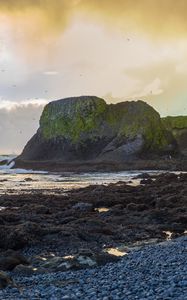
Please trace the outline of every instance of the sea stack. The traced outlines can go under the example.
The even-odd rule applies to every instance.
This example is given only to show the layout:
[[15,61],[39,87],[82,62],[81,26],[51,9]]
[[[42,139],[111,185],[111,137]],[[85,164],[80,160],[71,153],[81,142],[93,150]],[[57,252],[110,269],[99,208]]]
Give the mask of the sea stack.
[[52,162],[71,163],[91,162],[95,163],[108,162],[114,162],[123,163],[130,160],[143,159],[170,155],[177,151],[177,145],[172,133],[166,129],[162,121],[158,112],[154,110],[151,106],[141,100],[128,102],[128,101],[115,104],[107,104],[103,99],[93,96],[76,97],[68,98],[51,102],[45,107],[40,120],[40,126],[37,132],[26,145],[22,153],[16,161],[38,162],[45,161]]

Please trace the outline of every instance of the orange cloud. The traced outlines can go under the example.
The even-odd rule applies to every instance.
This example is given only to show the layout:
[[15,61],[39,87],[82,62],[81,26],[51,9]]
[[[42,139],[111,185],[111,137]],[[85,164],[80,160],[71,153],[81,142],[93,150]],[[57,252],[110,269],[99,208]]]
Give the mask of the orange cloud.
[[0,9],[1,13],[12,15],[13,18],[19,19],[20,23],[26,19],[30,22],[30,26],[27,24],[31,29],[36,26],[41,33],[46,35],[54,31],[58,32],[64,29],[64,28],[68,23],[73,18],[74,14],[83,12],[102,22],[107,22],[111,25],[120,27],[127,30],[129,26],[137,30],[141,29],[145,31],[149,32],[158,36],[176,36],[179,34],[185,34],[187,29],[187,20],[186,16],[187,4],[187,0],[155,0],[138,0],[134,1],[130,0],[119,0],[115,1],[111,0],[43,0],[0,0]]

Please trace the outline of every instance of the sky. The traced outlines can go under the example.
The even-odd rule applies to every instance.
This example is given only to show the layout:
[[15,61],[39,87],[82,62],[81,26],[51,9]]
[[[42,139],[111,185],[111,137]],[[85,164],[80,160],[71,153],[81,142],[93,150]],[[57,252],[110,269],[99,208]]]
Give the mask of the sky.
[[0,153],[20,153],[25,144],[37,129],[39,120],[43,107],[47,102],[71,96],[88,95],[95,95],[103,98],[109,103],[114,103],[122,101],[142,99],[154,107],[162,116],[171,115],[187,115],[187,87],[186,83],[187,67],[187,20],[186,16],[187,6],[187,0],[114,0],[0,0],[0,133],[1,137],[0,148]]

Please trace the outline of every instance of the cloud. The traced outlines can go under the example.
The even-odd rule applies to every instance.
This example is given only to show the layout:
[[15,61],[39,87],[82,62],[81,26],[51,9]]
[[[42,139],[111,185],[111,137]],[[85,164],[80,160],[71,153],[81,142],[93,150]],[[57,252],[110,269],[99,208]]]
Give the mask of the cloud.
[[39,126],[39,119],[42,112],[44,106],[46,102],[42,100],[36,103],[36,101],[34,100],[27,103],[23,101],[23,102],[19,103],[8,101],[4,101],[0,100],[0,137],[1,135],[0,144],[0,154],[4,154],[15,153],[19,154],[30,138],[35,133]]
[[46,71],[42,73],[45,75],[50,76],[54,76],[58,74],[60,74],[56,71]]
[[162,88],[162,83],[160,79],[161,78],[155,78],[154,80],[150,82],[146,85],[145,86],[145,87],[140,90],[142,91],[139,91],[139,93],[132,95],[133,100],[135,97],[135,99],[148,96],[157,95],[163,94],[164,90]]
[[[0,37],[6,46],[3,52],[0,40],[0,47],[1,57],[9,55],[8,60],[12,60],[12,52],[16,52],[19,66],[24,60],[30,65],[38,66],[38,70],[46,67],[46,62],[48,62],[48,67],[52,67],[56,64],[57,56],[59,59],[59,47],[63,56],[63,48],[59,42],[64,34],[72,25],[77,20],[86,23],[99,24],[100,27],[104,26],[106,30],[121,32],[128,41],[132,43],[133,33],[147,36],[151,39],[157,40],[161,42],[172,39],[182,39],[186,38],[187,24],[186,12],[187,8],[187,0],[138,0],[134,1],[130,0],[119,0],[117,1],[111,0],[44,0],[0,0]],[[75,47],[74,52],[78,51]]]
[[[139,30],[143,29],[151,33],[157,34],[158,38],[168,35],[177,37],[180,34],[185,34],[187,29],[187,23],[186,14],[187,4],[186,0],[156,0],[138,0],[134,1],[130,0],[119,0],[117,1],[109,0],[44,0],[34,1],[36,0],[0,0],[0,5],[1,13],[4,14],[14,16],[14,20],[19,24],[26,24],[26,31],[36,31],[37,35],[46,35],[54,32],[58,33],[68,25],[76,14],[84,14],[100,22],[106,22],[115,26],[120,26],[123,30],[128,29],[133,27]],[[32,26],[28,25],[32,21]]]
[[0,0],[0,64],[5,72],[0,72],[0,90],[3,98],[15,100],[34,98],[43,98],[55,99],[84,94],[94,94],[102,97],[110,92],[112,100],[118,99],[129,100],[135,97],[141,97],[158,109],[162,114],[171,113],[175,110],[181,113],[186,105],[185,93],[187,94],[186,82],[182,79],[186,73],[187,49],[186,33],[187,29],[187,20],[186,16],[187,0],[117,0],[22,0]]
[[0,100],[0,107],[1,111],[3,109],[9,111],[22,108],[22,109],[30,107],[34,107],[36,108],[42,106],[44,106],[48,101],[44,99],[37,99],[39,100],[34,99],[32,100],[31,98],[31,100],[15,102],[16,101]]

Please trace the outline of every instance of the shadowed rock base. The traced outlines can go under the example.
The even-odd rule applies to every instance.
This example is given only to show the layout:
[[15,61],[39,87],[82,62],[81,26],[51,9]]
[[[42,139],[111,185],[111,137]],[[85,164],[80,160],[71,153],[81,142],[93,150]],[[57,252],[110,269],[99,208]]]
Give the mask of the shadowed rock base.
[[159,159],[151,160],[138,160],[128,161],[124,163],[100,162],[101,163],[95,162],[88,162],[66,163],[59,161],[29,161],[23,160],[19,158],[16,161],[14,168],[20,168],[27,169],[40,170],[56,172],[93,172],[102,171],[113,172],[118,171],[141,170],[154,170],[183,171],[187,171],[187,158],[174,159],[170,159],[168,156],[167,158],[158,160]]

